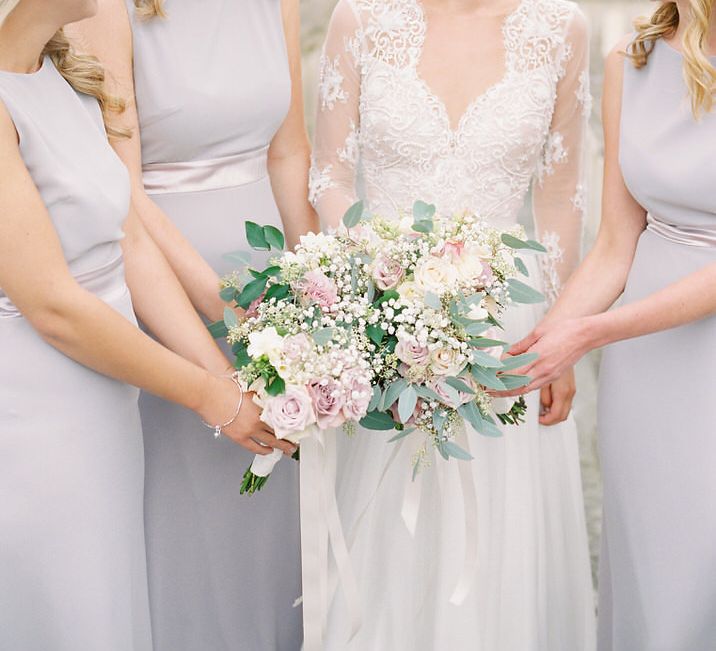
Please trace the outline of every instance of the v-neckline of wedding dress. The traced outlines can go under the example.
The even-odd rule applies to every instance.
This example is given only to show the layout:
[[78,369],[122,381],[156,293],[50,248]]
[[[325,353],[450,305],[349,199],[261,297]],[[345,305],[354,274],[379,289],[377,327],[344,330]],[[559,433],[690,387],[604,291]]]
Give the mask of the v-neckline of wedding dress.
[[520,0],[512,10],[505,15],[501,22],[500,31],[502,43],[504,50],[504,70],[501,76],[494,82],[488,85],[471,99],[459,115],[457,122],[453,122],[446,102],[439,94],[434,91],[430,83],[420,74],[419,69],[423,54],[428,26],[427,14],[422,0],[410,0],[414,3],[417,17],[420,22],[420,39],[417,53],[412,62],[412,70],[414,74],[416,83],[422,88],[428,101],[437,109],[446,130],[453,141],[457,140],[465,125],[472,115],[478,108],[507,83],[510,77],[509,52],[508,41],[506,30],[508,26],[523,10],[528,0]]

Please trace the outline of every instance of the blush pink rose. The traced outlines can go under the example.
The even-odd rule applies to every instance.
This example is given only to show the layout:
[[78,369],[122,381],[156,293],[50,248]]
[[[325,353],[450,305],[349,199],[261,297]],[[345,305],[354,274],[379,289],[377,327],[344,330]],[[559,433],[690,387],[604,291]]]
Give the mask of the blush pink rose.
[[349,382],[345,398],[343,409],[343,414],[347,420],[358,421],[366,415],[372,395],[372,388],[369,382],[365,378],[355,374]]
[[[441,379],[428,384],[429,388],[433,390],[440,398],[442,402],[448,406],[456,409],[460,406],[469,402],[474,398],[474,394],[472,394],[454,389],[453,390],[457,393],[458,399],[457,404],[446,390],[447,385],[444,380]],[[474,384],[470,378],[459,378],[466,384],[474,388]]]
[[395,350],[396,357],[409,366],[426,365],[430,357],[430,353],[428,348],[414,340],[406,340],[398,341]]
[[261,295],[252,302],[246,310],[245,315],[248,318],[250,318],[258,316],[258,306],[263,300],[265,296],[267,290],[264,290]]
[[306,300],[317,303],[322,308],[327,309],[337,302],[338,294],[338,290],[334,281],[319,270],[314,270],[305,274],[304,278],[298,282],[298,289]]
[[259,418],[273,429],[277,438],[290,440],[296,442],[307,429],[316,422],[312,400],[308,393],[301,387],[289,385],[283,394],[268,398],[264,401],[262,414]]
[[312,401],[318,427],[321,429],[327,429],[340,426],[344,421],[342,414],[342,409],[344,405],[344,396],[342,387],[332,379],[321,379],[309,383],[307,389]]
[[396,288],[404,276],[404,270],[399,262],[386,256],[379,254],[373,262],[372,271],[372,275],[377,287],[383,291]]
[[456,258],[460,256],[464,248],[464,242],[456,241],[447,241],[444,246],[443,250],[444,254]]

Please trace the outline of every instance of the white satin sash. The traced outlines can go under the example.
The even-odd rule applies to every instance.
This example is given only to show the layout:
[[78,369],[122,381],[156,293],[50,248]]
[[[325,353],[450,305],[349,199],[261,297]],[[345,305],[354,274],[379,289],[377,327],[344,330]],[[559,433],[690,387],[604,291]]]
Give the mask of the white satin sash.
[[195,161],[158,163],[143,165],[143,179],[145,190],[149,194],[200,192],[240,186],[252,183],[267,177],[267,160],[268,146],[228,157]]
[[702,228],[668,224],[650,213],[647,213],[647,230],[654,233],[663,238],[676,243],[700,247],[708,247],[712,248],[716,247],[716,222],[712,228]]

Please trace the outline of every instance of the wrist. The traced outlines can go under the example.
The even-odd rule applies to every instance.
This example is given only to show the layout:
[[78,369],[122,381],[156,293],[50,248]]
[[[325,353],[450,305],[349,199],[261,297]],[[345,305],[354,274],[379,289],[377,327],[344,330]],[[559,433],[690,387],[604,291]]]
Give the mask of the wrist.
[[582,329],[585,352],[604,346],[610,343],[609,328],[609,320],[607,312],[594,315],[590,315],[585,317],[580,317],[579,320]]

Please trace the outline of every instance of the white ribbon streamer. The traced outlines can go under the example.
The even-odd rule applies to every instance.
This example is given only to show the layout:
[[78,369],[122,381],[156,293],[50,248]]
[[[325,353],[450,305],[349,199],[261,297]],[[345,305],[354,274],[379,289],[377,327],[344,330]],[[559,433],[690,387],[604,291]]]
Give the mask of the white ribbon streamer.
[[[457,460],[459,473],[463,496],[465,531],[465,556],[462,569],[456,586],[450,598],[450,603],[457,606],[462,605],[469,593],[476,574],[478,558],[478,512],[477,497],[473,469],[473,461],[467,461]],[[456,437],[458,442],[469,453],[469,442],[464,430]]]

